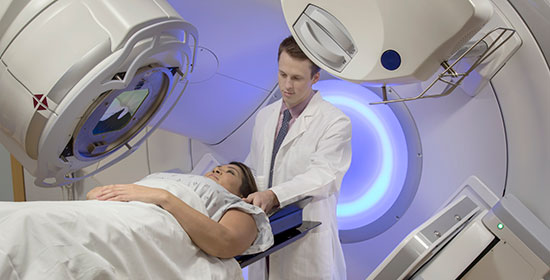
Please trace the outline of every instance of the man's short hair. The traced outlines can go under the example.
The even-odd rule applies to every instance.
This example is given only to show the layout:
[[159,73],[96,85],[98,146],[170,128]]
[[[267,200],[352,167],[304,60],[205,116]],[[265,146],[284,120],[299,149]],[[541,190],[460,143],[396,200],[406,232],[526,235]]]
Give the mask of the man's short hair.
[[308,60],[311,64],[311,77],[312,77],[317,73],[320,71],[320,67],[318,66],[309,59],[296,42],[292,35],[286,38],[280,43],[278,53],[278,62],[283,51],[285,52],[292,57],[296,59],[303,60]]

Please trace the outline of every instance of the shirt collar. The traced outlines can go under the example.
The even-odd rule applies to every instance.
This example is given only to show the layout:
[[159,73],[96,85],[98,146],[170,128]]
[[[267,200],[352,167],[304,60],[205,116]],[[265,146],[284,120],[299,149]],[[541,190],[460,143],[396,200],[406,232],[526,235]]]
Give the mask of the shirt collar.
[[313,97],[317,92],[316,90],[313,90],[307,98],[295,106],[291,108],[290,109],[286,106],[285,102],[283,100],[280,112],[284,112],[284,110],[289,109],[289,111],[290,111],[292,118],[295,119],[299,117],[299,116],[305,109]]

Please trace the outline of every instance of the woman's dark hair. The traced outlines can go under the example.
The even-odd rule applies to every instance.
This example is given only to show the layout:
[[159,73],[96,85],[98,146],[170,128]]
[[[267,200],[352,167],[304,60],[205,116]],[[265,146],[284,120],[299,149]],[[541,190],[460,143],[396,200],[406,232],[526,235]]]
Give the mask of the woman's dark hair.
[[250,194],[258,191],[256,183],[253,175],[252,172],[249,167],[244,164],[240,162],[233,161],[233,162],[228,163],[230,164],[238,166],[241,170],[243,175],[241,179],[243,180],[239,189],[240,194],[244,197],[246,197]]
[[286,38],[280,43],[278,51],[278,62],[282,52],[286,52],[290,57],[301,60],[306,60],[310,62],[311,64],[311,77],[312,77],[317,73],[320,71],[320,67],[313,63],[302,50],[299,46],[295,40],[292,35]]

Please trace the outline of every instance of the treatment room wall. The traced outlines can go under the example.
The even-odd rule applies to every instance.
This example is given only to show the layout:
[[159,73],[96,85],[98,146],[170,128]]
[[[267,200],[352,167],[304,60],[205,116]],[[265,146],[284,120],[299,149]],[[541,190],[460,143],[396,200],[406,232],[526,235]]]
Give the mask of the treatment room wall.
[[12,183],[11,170],[10,153],[0,144],[0,176],[1,180],[0,187],[0,201],[13,201],[13,192]]

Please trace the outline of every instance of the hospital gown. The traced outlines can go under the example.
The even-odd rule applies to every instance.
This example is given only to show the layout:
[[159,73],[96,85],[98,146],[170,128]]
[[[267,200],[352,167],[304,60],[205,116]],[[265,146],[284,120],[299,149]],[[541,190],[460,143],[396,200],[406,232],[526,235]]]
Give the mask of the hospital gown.
[[[242,277],[239,265],[233,258],[223,259],[209,256],[196,246],[170,213],[155,205],[141,202],[131,202],[99,201],[86,201],[28,202],[21,203],[0,202],[0,279],[221,279],[238,279]],[[155,173],[135,183],[147,186],[166,189],[199,211],[217,221],[222,217],[226,210],[235,208],[250,214],[254,217],[258,228],[258,236],[252,245],[244,254],[250,254],[265,250],[272,245],[273,239],[268,220],[262,210],[246,203],[209,179],[201,176],[166,173]]]
[[[269,221],[263,211],[259,208],[250,204],[243,202],[242,199],[226,190],[226,189],[207,177],[195,175],[175,173],[154,173],[135,183],[140,185],[165,189],[192,206],[197,210],[203,206],[204,208],[202,212],[218,223],[227,210],[235,208],[252,215],[256,223],[258,230],[258,235],[251,247],[246,250],[244,254],[251,254],[260,252],[269,248],[273,243],[273,238]],[[184,193],[182,193],[182,187],[190,188],[194,192],[201,198],[203,204],[191,205]]]

